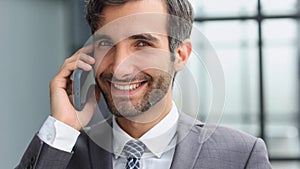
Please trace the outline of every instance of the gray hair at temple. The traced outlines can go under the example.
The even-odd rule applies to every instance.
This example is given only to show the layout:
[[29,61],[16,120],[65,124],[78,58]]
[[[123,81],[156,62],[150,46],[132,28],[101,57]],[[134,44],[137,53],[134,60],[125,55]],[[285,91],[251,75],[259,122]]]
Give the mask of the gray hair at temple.
[[[178,46],[182,43],[182,41],[189,38],[191,34],[192,26],[194,18],[192,6],[188,0],[161,0],[166,2],[168,13],[169,15],[178,17],[185,22],[179,22],[175,19],[169,19],[168,31],[169,35],[169,43],[170,51],[173,53]],[[132,0],[88,0],[86,6],[86,18],[90,27],[92,33],[94,33],[101,27],[100,23],[102,18],[101,13],[105,6],[116,5],[120,5]],[[175,37],[171,35],[177,35]]]

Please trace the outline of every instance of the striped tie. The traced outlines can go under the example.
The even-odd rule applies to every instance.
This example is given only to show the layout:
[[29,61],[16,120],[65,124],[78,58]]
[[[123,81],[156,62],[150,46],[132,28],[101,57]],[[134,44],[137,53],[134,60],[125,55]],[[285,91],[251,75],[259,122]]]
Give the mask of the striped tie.
[[130,140],[129,143],[128,141],[124,147],[124,151],[127,157],[127,160],[126,169],[140,169],[140,164],[139,162],[141,157],[144,152],[145,145],[141,142],[137,140]]

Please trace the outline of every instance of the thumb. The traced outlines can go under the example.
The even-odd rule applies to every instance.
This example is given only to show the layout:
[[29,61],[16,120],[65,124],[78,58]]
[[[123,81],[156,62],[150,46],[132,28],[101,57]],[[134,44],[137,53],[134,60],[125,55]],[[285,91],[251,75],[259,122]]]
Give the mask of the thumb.
[[86,98],[87,96],[87,100],[88,99],[82,110],[77,112],[79,122],[81,123],[82,127],[86,126],[88,124],[92,117],[96,109],[98,102],[99,99],[96,93],[97,89],[100,95],[99,90],[96,85],[91,85],[89,88]]

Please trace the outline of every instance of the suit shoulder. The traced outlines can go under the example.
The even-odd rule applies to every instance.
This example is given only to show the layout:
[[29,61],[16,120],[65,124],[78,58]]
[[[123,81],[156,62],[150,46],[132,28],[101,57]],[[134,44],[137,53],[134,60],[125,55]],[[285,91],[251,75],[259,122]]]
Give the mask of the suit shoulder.
[[257,139],[258,138],[245,132],[240,130],[223,126],[215,126],[213,125],[209,126],[208,124],[208,128],[214,129],[215,128],[214,134],[218,137],[220,137],[226,140],[228,139],[234,141],[245,143],[254,143]]
[[251,151],[251,150],[258,140],[258,138],[254,136],[240,130],[222,126],[218,125],[214,125],[204,124],[201,128],[197,127],[197,130],[200,131],[199,133],[205,136],[202,136],[203,139],[202,142],[209,142],[210,144],[214,144],[218,147],[228,147],[226,148],[231,149],[246,150],[247,152]]
[[245,166],[251,166],[260,165],[269,166],[264,168],[269,168],[270,165],[268,161],[267,152],[265,145],[263,140],[242,131],[226,127],[220,126],[208,125],[204,125],[202,128],[201,133],[204,132],[206,136],[202,137],[202,147],[199,164],[203,165],[205,162],[209,161],[222,164],[226,168],[245,168]]
[[[199,152],[199,156],[197,157],[196,168],[220,168],[220,167],[229,169],[242,168],[258,164],[269,166],[266,149],[263,140],[239,130],[217,125],[208,124],[202,123],[192,118],[185,116],[181,116],[180,127],[185,129],[183,131],[189,132],[183,141],[186,145],[196,145],[202,149]],[[212,164],[216,166],[217,167],[212,167]]]
[[200,142],[202,142],[204,146],[207,145],[220,149],[225,149],[235,151],[241,151],[250,152],[259,139],[258,138],[240,130],[227,127],[219,125],[210,124],[206,124],[192,118],[186,115],[185,115],[181,117],[182,122],[184,123],[188,123],[193,134],[198,140],[200,137]]
[[181,123],[190,128],[193,133],[200,135],[206,140],[210,139],[211,140],[217,142],[221,142],[219,141],[226,142],[231,142],[245,144],[254,144],[258,138],[243,131],[236,129],[220,125],[210,124],[204,123],[191,117],[187,115],[181,115],[179,124],[180,123]]

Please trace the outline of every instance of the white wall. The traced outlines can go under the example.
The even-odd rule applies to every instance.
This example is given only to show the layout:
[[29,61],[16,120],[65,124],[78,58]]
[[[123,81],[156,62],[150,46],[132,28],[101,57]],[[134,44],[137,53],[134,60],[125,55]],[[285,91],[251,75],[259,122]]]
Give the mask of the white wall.
[[49,113],[49,95],[48,84],[50,80],[55,74],[62,63],[67,53],[69,55],[67,39],[68,32],[67,27],[65,5],[65,1],[57,0],[0,0],[0,73],[0,126],[1,130],[0,143],[0,169],[12,169],[19,161],[33,135],[38,131],[42,123]]

